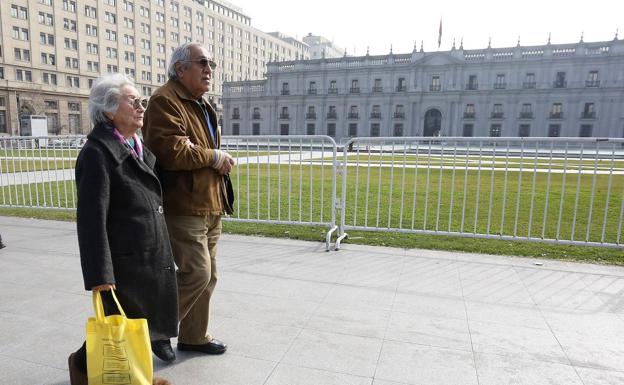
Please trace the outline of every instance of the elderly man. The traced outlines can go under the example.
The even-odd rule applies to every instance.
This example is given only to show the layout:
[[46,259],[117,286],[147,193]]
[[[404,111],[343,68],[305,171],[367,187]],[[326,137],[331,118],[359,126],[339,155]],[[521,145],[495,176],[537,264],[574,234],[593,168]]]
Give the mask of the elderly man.
[[[209,354],[223,354],[227,348],[224,343],[212,337],[208,332],[210,300],[217,281],[216,257],[218,240],[221,233],[221,217],[226,211],[226,189],[222,175],[228,174],[234,164],[233,158],[226,152],[219,150],[221,138],[215,111],[203,96],[208,90],[216,65],[205,48],[198,43],[186,43],[173,51],[168,70],[169,81],[152,94],[145,116],[143,130],[146,145],[156,156],[163,188],[165,217],[170,236],[175,261],[177,266],[179,331],[178,350],[197,351]],[[166,361],[174,361],[175,355],[168,340],[162,340],[152,349],[158,357]]]

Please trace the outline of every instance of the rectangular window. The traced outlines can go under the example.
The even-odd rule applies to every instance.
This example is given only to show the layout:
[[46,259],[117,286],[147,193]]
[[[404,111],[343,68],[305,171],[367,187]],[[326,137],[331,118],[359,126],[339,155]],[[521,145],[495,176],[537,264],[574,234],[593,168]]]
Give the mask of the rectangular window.
[[334,123],[327,123],[327,136],[334,137],[336,136],[336,124]]
[[280,135],[289,135],[289,124],[280,124]]
[[588,73],[588,77],[586,81],[586,87],[599,87],[600,85],[599,75],[599,71],[595,70],[593,70]]
[[7,128],[6,111],[4,110],[0,110],[0,133],[8,133]]
[[490,137],[500,137],[501,135],[502,128],[501,124],[491,124],[490,129]]
[[529,137],[530,135],[530,124],[520,124],[518,134],[519,137]]
[[498,74],[497,73],[496,78],[494,85],[494,88],[497,89],[505,89],[506,87],[505,74]]
[[351,137],[356,137],[357,135],[357,123],[349,123],[348,130],[348,136]]
[[260,135],[260,123],[253,123],[252,126],[252,135],[256,136]]
[[564,72],[557,72],[553,86],[555,88],[566,88],[567,86],[566,77],[566,73]]
[[350,92],[353,93],[358,93],[360,92],[359,83],[358,79],[353,79],[351,82],[351,87]]
[[463,127],[462,137],[472,137],[473,135],[474,129],[474,125],[472,124],[464,124]]
[[580,127],[580,131],[579,136],[582,137],[591,137],[592,135],[593,125],[589,124],[582,124]]
[[440,77],[439,75],[435,75],[431,77],[430,91],[441,91],[441,86]]
[[500,119],[504,117],[503,109],[503,105],[501,104],[494,104],[491,116],[491,118],[498,119]]
[[587,119],[594,119],[596,114],[595,115],[595,110],[594,103],[585,103],[583,109],[582,118]]
[[533,73],[526,73],[525,75],[525,79],[523,83],[523,88],[527,89],[531,89],[536,88],[535,74]]
[[281,91],[281,95],[288,95],[290,94],[289,89],[289,83],[283,81]]
[[232,135],[236,136],[240,135],[240,124],[238,123],[233,123],[232,126]]
[[307,123],[306,128],[306,134],[309,135],[315,135],[315,124],[313,123]]
[[522,104],[519,118],[522,119],[529,119],[533,118],[532,106],[533,105],[529,103],[525,103],[523,104]]
[[466,89],[469,90],[477,90],[478,88],[478,86],[477,75],[469,75],[468,84],[467,82]]
[[406,91],[406,79],[402,77],[400,77],[399,79],[398,77],[397,92],[402,92]]
[[562,125],[556,124],[550,124],[548,130],[548,136],[551,137],[558,137],[560,136],[561,126]]
[[382,80],[378,78],[376,79],[374,79],[373,92],[382,92],[383,90],[382,84]]
[[563,119],[562,103],[553,103],[551,108],[550,117],[552,119]]
[[395,123],[393,129],[393,136],[398,137],[403,137],[404,127],[403,123]]
[[466,104],[464,114],[464,118],[467,119],[473,119],[476,117],[476,113],[475,106],[474,104]]

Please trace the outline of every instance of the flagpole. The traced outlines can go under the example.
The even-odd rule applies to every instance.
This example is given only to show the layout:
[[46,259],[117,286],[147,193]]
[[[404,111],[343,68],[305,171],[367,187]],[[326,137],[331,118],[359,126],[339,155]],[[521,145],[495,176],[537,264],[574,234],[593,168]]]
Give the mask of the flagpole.
[[439,29],[438,40],[438,50],[439,50],[441,45],[442,31],[442,16],[440,19]]

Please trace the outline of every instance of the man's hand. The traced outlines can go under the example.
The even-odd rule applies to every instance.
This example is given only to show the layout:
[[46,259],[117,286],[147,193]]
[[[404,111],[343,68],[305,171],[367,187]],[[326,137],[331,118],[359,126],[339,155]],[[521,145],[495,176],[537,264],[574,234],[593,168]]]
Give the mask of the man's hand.
[[236,164],[235,160],[231,157],[231,155],[225,152],[223,152],[224,157],[225,155],[225,160],[222,165],[222,167],[218,170],[221,175],[224,175],[229,173],[234,165]]

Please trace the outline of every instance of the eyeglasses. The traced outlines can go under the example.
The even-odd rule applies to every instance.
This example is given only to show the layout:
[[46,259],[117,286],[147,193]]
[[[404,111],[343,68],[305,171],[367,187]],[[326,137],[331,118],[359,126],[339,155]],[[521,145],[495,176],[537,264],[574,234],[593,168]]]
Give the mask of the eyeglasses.
[[194,62],[199,64],[202,68],[206,68],[208,65],[213,72],[217,67],[217,63],[213,60],[206,58],[200,58],[202,59],[192,60],[186,60],[183,62]]
[[148,99],[146,98],[136,98],[128,100],[129,105],[132,106],[135,110],[140,108],[141,107],[144,109],[146,109],[148,104]]

